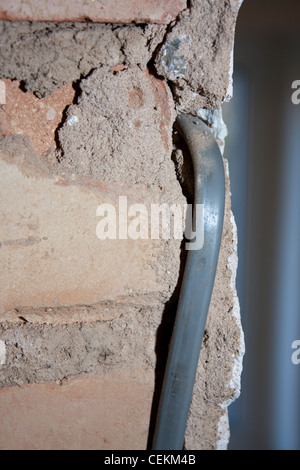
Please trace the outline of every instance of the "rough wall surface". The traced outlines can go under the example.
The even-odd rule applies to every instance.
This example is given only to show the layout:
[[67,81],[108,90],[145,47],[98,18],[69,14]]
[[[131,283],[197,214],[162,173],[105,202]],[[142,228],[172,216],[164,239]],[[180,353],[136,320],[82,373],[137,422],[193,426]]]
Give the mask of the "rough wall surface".
[[[109,203],[118,208],[119,198],[126,196],[130,204],[184,204],[191,199],[193,188],[191,163],[183,143],[172,129],[177,111],[193,111],[209,122],[222,148],[225,133],[218,111],[199,110],[219,108],[226,95],[230,81],[230,59],[239,0],[191,1],[189,8],[168,25],[115,25],[111,24],[4,22],[0,24],[3,41],[0,60],[1,77],[6,87],[6,102],[0,107],[1,223],[0,233],[1,281],[0,329],[0,405],[3,422],[0,433],[0,448],[63,448],[144,449],[151,441],[167,350],[175,314],[185,256],[181,237],[174,239],[99,240],[96,235],[98,204]],[[228,441],[227,407],[238,395],[244,346],[235,287],[236,259],[236,229],[230,207],[230,186],[227,174],[225,223],[217,275],[199,365],[185,443],[187,449],[225,449]],[[61,416],[53,420],[52,407],[62,410]]]
[[39,98],[48,96],[65,84],[74,83],[91,73],[95,69],[102,66],[114,66],[121,64],[128,66],[138,66],[144,69],[151,58],[156,47],[163,39],[166,27],[161,25],[129,26],[82,23],[9,22],[3,21],[0,25],[0,32],[2,39],[0,65],[2,78],[8,78],[21,81],[23,88],[36,94]]
[[172,82],[172,88],[178,102],[178,109],[183,112],[193,112],[200,108],[207,108],[217,109],[226,98],[229,82],[229,69],[232,50],[236,19],[240,4],[238,0],[218,1],[207,1],[191,0],[191,7],[179,15],[179,20],[172,26],[156,59],[158,73]]

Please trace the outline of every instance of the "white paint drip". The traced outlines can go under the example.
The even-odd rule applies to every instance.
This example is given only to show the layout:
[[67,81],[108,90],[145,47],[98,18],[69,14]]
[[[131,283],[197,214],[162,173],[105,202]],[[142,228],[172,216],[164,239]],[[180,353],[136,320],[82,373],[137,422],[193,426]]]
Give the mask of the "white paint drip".
[[206,122],[211,129],[213,134],[216,139],[224,141],[228,134],[228,130],[223,118],[221,109],[217,109],[211,110],[202,108],[198,110],[197,114],[202,120]]
[[229,82],[226,94],[224,101],[227,102],[228,102],[232,99],[233,95],[233,81],[234,63],[234,47],[235,43],[233,40],[233,46],[231,52],[230,62],[229,77]]
[[197,115],[208,125],[212,132],[214,136],[219,142],[221,141],[222,143],[219,143],[220,150],[223,156],[225,145],[225,139],[228,134],[228,130],[226,125],[223,119],[222,109],[218,109],[210,110],[201,108],[197,111]]

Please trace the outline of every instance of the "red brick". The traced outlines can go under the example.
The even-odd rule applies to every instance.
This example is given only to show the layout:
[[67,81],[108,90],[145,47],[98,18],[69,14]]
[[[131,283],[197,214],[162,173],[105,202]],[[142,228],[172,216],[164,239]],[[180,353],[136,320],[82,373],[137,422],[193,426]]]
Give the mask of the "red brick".
[[[147,293],[153,296],[152,304],[163,288],[157,278],[156,269],[150,265],[154,252],[165,247],[156,240],[143,240],[97,239],[96,228],[100,218],[96,216],[96,210],[99,205],[105,203],[112,204],[118,211],[118,196],[120,192],[120,186],[96,181],[87,178],[71,176],[64,178],[51,174],[40,166],[35,156],[22,143],[15,152],[0,150],[0,209],[2,217],[0,228],[0,264],[4,266],[3,273],[0,277],[1,293],[0,300],[0,317],[6,312],[18,307],[35,308],[80,305],[92,305],[102,301],[113,300],[117,301],[130,295],[141,295],[143,299]],[[154,193],[148,194],[145,188],[140,185],[122,187],[128,198],[128,206],[140,199],[149,206]]]
[[24,93],[20,88],[19,82],[7,80],[1,80],[5,85],[5,105],[0,108],[0,135],[15,134],[27,135],[31,140],[33,146],[38,154],[42,154],[49,151],[51,147],[55,149],[55,131],[62,119],[64,109],[71,104],[74,98],[75,91],[71,85],[67,85],[57,91],[45,99],[39,99],[29,92]]
[[53,383],[33,384],[22,387],[15,387],[0,389],[1,427],[0,432],[0,450],[119,450],[146,449],[153,390],[153,381],[140,370],[129,372],[112,373],[102,377],[95,377],[75,378],[62,383]]
[[85,2],[81,0],[71,0],[67,2],[64,0],[53,0],[50,2],[47,0],[2,0],[0,8],[0,19],[16,20],[43,21],[86,21],[87,19],[97,22],[128,23],[134,22],[139,23],[168,23],[175,19],[179,12],[186,8],[186,0],[123,0],[89,0]]
[[[78,305],[93,305],[101,302],[126,300],[134,295],[145,305],[155,305],[160,295],[169,295],[170,285],[168,279],[163,284],[158,274],[161,269],[165,274],[166,266],[162,263],[153,266],[153,253],[163,253],[166,245],[159,240],[108,240],[98,240],[95,229],[100,220],[96,213],[97,206],[104,203],[113,204],[117,214],[119,195],[128,196],[128,205],[143,202],[148,208],[150,215],[150,204],[160,201],[161,191],[159,187],[150,190],[144,185],[115,183],[88,176],[76,175],[71,172],[61,173],[58,165],[53,165],[53,172],[41,170],[39,162],[57,163],[51,148],[55,148],[55,130],[61,120],[64,108],[73,101],[74,91],[71,85],[67,85],[45,99],[39,99],[29,92],[25,93],[20,90],[18,82],[6,80],[6,103],[0,110],[0,134],[18,134],[29,136],[37,153],[44,154],[41,160],[25,141],[17,136],[3,140],[3,148],[0,152],[0,209],[3,214],[0,230],[0,262],[4,267],[5,276],[0,276],[1,293],[0,300],[0,317],[17,308],[32,309],[70,307]],[[172,97],[164,82],[137,68],[140,87],[133,88],[124,71],[119,77],[110,76],[118,83],[128,83],[128,113],[131,105],[134,109],[131,115],[132,123],[137,129],[147,122],[147,131],[151,131],[151,142],[157,149],[171,153],[172,147],[171,131],[174,116]],[[138,148],[145,139],[143,132],[134,141]],[[75,110],[81,119],[85,120],[79,105]],[[70,313],[68,309],[61,317],[69,321]],[[148,117],[142,125],[140,117],[145,112]],[[5,141],[14,143],[8,145],[9,157],[6,152]],[[141,156],[138,150],[133,161],[138,161]],[[111,104],[116,107],[116,102],[112,98]],[[78,158],[74,149],[74,158]]]

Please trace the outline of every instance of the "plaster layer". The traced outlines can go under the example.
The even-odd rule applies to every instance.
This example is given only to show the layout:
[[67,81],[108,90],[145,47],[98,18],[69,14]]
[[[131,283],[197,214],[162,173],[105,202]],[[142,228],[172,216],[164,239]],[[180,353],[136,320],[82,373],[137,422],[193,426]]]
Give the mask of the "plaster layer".
[[137,65],[144,69],[151,58],[153,53],[157,46],[163,39],[166,29],[165,25],[145,25],[140,27],[131,25],[126,26],[109,24],[32,22],[18,22],[0,21],[1,48],[0,63],[0,77],[22,81],[22,88],[35,93],[39,98],[48,96],[52,93],[66,84],[75,83],[96,68],[103,66],[113,67],[120,64],[127,66]]
[[146,65],[154,63],[158,74],[171,84],[177,111],[194,112],[200,108],[218,109],[225,99],[229,99],[231,91],[232,55],[236,20],[241,0],[191,0],[189,7],[183,10],[176,18],[167,25],[148,24],[139,26],[127,25],[41,22],[37,23],[27,22],[17,23],[5,21],[0,22],[0,32],[3,39],[0,62],[1,77],[21,80],[24,88],[33,92],[40,97],[46,97],[64,84],[76,81],[86,76],[97,67],[122,65],[129,66],[137,65],[144,69]]
[[171,25],[158,54],[155,62],[158,73],[171,82],[178,110],[184,112],[194,112],[200,108],[218,109],[226,97],[230,82],[231,68],[231,57],[233,46],[236,20],[240,5],[240,0],[191,0],[190,8],[181,13],[175,24]]
[[81,91],[78,103],[68,108],[64,124],[59,131],[59,145],[61,149],[58,156],[60,172],[64,170],[94,177],[99,180],[130,184],[142,184],[161,187],[164,194],[171,189],[179,195],[181,191],[175,176],[174,166],[170,158],[172,147],[172,126],[175,119],[174,105],[171,93],[165,83],[137,67],[129,68],[113,71],[108,67],[100,67],[86,79],[81,81],[80,86]]

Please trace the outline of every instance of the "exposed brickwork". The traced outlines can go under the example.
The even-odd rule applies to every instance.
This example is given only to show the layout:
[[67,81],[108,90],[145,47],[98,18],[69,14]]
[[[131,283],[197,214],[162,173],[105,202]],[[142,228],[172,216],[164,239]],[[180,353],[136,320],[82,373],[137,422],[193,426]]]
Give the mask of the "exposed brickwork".
[[42,21],[86,21],[87,19],[97,22],[130,23],[132,22],[141,23],[157,23],[166,24],[175,19],[179,12],[183,10],[186,6],[186,0],[139,0],[138,2],[134,0],[90,0],[86,1],[78,0],[67,1],[61,0],[53,0],[50,2],[46,0],[2,0],[0,8],[0,19],[15,20]]
[[[180,240],[173,240],[172,247],[173,258],[164,256],[167,242],[160,240],[120,240],[116,232],[116,240],[99,240],[95,232],[100,218],[95,215],[99,204],[112,204],[118,216],[119,196],[127,197],[128,206],[141,202],[147,206],[150,216],[152,203],[161,204],[161,187],[166,172],[169,176],[169,184],[175,184],[168,191],[172,201],[179,197],[184,202],[171,160],[172,144],[171,138],[174,113],[172,98],[164,82],[135,67],[113,72],[108,68],[93,74],[85,83],[87,90],[79,99],[79,104],[71,105],[75,92],[72,85],[66,85],[45,99],[38,99],[30,92],[23,92],[18,81],[3,80],[6,90],[6,104],[0,108],[0,126],[3,139],[0,144],[1,190],[0,209],[3,215],[0,231],[0,258],[6,270],[1,282],[0,319],[8,312],[18,309],[58,308],[85,305],[94,305],[100,302],[123,302],[140,297],[141,305],[154,306],[170,297],[177,280],[179,262],[175,253],[179,253]],[[64,116],[63,132],[69,147],[65,148],[60,163],[56,160],[57,128]],[[111,145],[116,145],[128,156],[115,165],[115,173],[108,173],[113,165]],[[120,139],[114,129],[127,120],[128,124]],[[99,102],[93,109],[94,98],[90,99],[90,89],[96,89]],[[60,320],[70,321],[73,316],[68,310],[62,313]],[[137,185],[133,176],[138,169],[144,180]],[[152,179],[153,169],[161,171],[160,180]],[[111,114],[101,114],[107,99]],[[116,87],[120,91],[116,99],[112,96]],[[113,121],[119,117],[124,112],[124,121]],[[144,183],[152,183],[152,190],[147,189]],[[93,142],[94,149],[91,155],[89,149]],[[85,313],[80,319],[90,320]],[[105,85],[103,89],[98,85],[104,80]],[[79,105],[84,99],[85,107]],[[111,144],[108,139],[112,132]]]
[[1,288],[0,315],[11,309],[18,308],[60,307],[74,305],[91,305],[101,301],[117,301],[133,295],[140,295],[146,300],[147,294],[151,294],[151,303],[156,303],[163,293],[166,295],[169,289],[169,283],[165,282],[165,287],[158,281],[156,271],[151,265],[153,253],[163,251],[163,244],[158,240],[142,240],[98,239],[96,233],[97,224],[102,219],[96,216],[97,207],[101,204],[111,204],[118,214],[119,194],[128,196],[128,207],[138,201],[150,202],[148,192],[141,186],[123,188],[81,177],[74,178],[51,175],[39,162],[38,157],[22,137],[13,141],[6,139],[6,150],[0,151],[1,185],[1,208],[2,220],[0,232],[1,251],[0,258],[4,270],[1,274]]
[[[193,194],[193,172],[189,154],[172,127],[178,112],[194,112],[200,108],[219,108],[229,89],[230,65],[235,20],[240,0],[127,0],[53,0],[3,0],[0,9],[1,51],[0,84],[0,264],[3,268],[0,274],[0,449],[145,449],[155,421],[157,400],[178,298],[185,257],[182,240],[125,239],[99,240],[95,232],[100,216],[95,215],[98,205],[109,202],[118,210],[119,196],[127,196],[128,205],[140,203],[149,210],[151,204],[184,204]],[[234,287],[237,260],[235,227],[231,212],[229,180],[226,176],[226,205],[223,236],[218,268],[199,364],[185,440],[186,449],[225,449],[228,436],[226,407],[237,397],[243,346],[238,303]]]
[[55,149],[55,133],[57,128],[63,117],[63,112],[66,107],[72,103],[75,93],[72,85],[66,85],[45,99],[39,99],[30,92],[24,93],[20,88],[20,83],[16,81],[6,80],[1,80],[5,85],[5,90],[6,104],[0,108],[0,131],[1,135],[15,134],[26,135],[30,138],[35,151],[40,154],[49,153]]
[[62,383],[54,383],[34,384],[21,387],[13,387],[0,390],[1,425],[0,434],[0,450],[87,450],[118,449],[122,450],[145,449],[147,444],[148,430],[153,388],[153,384],[150,378],[145,375],[141,369],[111,374],[101,377],[87,377],[68,380]]

